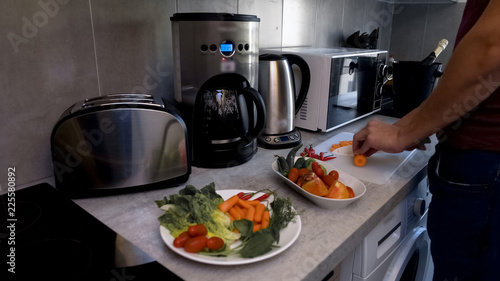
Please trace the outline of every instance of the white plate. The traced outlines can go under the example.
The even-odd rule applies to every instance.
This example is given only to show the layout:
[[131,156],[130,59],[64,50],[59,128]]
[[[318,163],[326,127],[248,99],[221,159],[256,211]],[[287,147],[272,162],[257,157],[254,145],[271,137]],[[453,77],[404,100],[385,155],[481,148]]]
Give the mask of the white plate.
[[[202,263],[218,265],[238,265],[252,263],[264,260],[272,257],[284,251],[288,248],[295,242],[299,235],[301,230],[301,221],[299,216],[297,215],[294,222],[290,222],[287,227],[280,231],[280,239],[277,245],[280,247],[275,247],[269,252],[260,256],[252,258],[244,258],[236,255],[232,256],[222,257],[207,256],[195,253],[188,253],[182,248],[177,248],[173,246],[174,237],[170,235],[169,230],[162,226],[160,226],[160,234],[165,244],[174,252],[186,258]],[[217,193],[225,200],[240,192],[256,192],[249,190],[218,190]],[[265,193],[259,193],[252,198],[256,198]],[[272,201],[274,197],[270,196],[267,200]],[[236,247],[239,243],[237,242],[232,245],[232,247]]]
[[[345,199],[334,199],[318,196],[306,191],[280,173],[278,167],[277,160],[275,160],[272,165],[272,168],[276,174],[278,174],[285,182],[289,186],[301,194],[305,197],[319,206],[328,209],[340,209],[345,207],[361,198],[365,194],[366,190],[365,184],[353,176],[323,161],[317,160],[328,172],[335,170],[339,173],[339,181],[352,188],[356,197]],[[295,162],[299,157],[295,157]]]

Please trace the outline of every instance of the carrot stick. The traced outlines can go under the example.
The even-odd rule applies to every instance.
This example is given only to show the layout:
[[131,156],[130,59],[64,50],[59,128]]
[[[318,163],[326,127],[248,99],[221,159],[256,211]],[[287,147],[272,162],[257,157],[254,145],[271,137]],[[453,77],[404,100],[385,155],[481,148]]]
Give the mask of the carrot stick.
[[244,218],[245,217],[245,213],[243,211],[239,206],[236,205],[232,207],[240,214],[240,218]]
[[255,232],[261,229],[261,224],[255,224],[254,222],[253,228],[253,232]]
[[222,203],[218,206],[219,210],[225,213],[229,211],[229,209],[233,207],[238,201],[239,197],[236,195],[234,195]]
[[237,220],[241,219],[241,214],[233,207],[229,209],[229,214],[235,219],[233,220]]
[[265,210],[266,206],[263,204],[258,204],[255,211],[254,220],[252,221],[260,223],[262,220],[262,216]]
[[261,203],[261,201],[255,200],[250,200],[248,201],[243,201],[246,203],[254,207]]
[[246,214],[246,217],[245,218],[251,221],[255,220],[254,219],[255,213],[255,207],[251,206],[248,210]]
[[229,215],[231,221],[235,220],[235,219],[231,214],[230,212]]
[[253,206],[249,204],[245,201],[241,199],[238,199],[238,200],[237,204],[242,207],[246,209],[248,209]]
[[267,228],[269,226],[270,218],[270,213],[267,209],[266,211],[264,211],[261,224],[261,229]]

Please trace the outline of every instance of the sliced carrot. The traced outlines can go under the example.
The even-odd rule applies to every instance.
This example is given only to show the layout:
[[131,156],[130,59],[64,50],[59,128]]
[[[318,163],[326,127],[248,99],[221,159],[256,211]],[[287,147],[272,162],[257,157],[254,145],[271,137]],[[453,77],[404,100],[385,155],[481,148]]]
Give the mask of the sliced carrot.
[[367,161],[366,156],[362,155],[355,155],[354,158],[354,164],[359,167],[361,167],[365,165]]
[[231,214],[230,212],[229,215],[231,221],[235,220],[235,219]]
[[254,219],[255,213],[255,207],[251,206],[248,210],[246,214],[245,218],[251,221],[255,220]]
[[253,232],[255,232],[261,229],[261,224],[258,224],[254,223],[253,228]]
[[238,199],[238,200],[237,204],[242,207],[246,209],[248,209],[253,206],[249,204],[248,203],[248,202],[241,199]]
[[229,208],[229,213],[233,218],[233,220],[237,220],[241,219],[241,213],[237,211],[233,206],[230,210]]
[[240,231],[239,230],[235,228],[234,230],[233,228],[233,232],[236,233],[240,233]]
[[336,149],[340,147],[340,144],[332,144],[331,148],[334,148],[333,149],[333,150],[331,149],[331,151],[335,150]]
[[340,141],[339,144],[341,147],[346,146],[352,145],[348,142],[350,141]]
[[219,210],[225,213],[229,211],[238,201],[239,197],[236,195],[234,195],[222,203],[218,206]]
[[254,220],[252,221],[259,223],[262,221],[262,216],[265,210],[266,206],[263,204],[258,204],[255,210]]
[[266,211],[264,211],[261,224],[261,229],[267,228],[269,226],[270,218],[270,213],[267,209]]

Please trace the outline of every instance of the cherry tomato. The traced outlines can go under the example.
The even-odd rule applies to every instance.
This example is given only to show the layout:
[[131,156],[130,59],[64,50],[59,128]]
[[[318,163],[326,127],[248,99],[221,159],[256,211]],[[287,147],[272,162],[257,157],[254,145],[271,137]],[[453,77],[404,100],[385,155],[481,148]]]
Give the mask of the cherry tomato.
[[180,248],[184,247],[186,241],[191,238],[191,237],[187,231],[180,233],[176,238],[175,238],[173,243],[174,245],[174,247]]
[[339,173],[335,170],[331,170],[333,171],[330,171],[328,175],[330,175],[335,179],[333,180],[337,181],[339,177]]
[[207,228],[202,224],[196,224],[198,225],[190,226],[188,228],[188,232],[191,237],[201,236],[205,236],[208,232]]
[[317,162],[313,162],[311,167],[313,172],[320,177],[324,175],[324,173],[323,169],[322,169],[320,164]]
[[209,238],[207,241],[207,247],[212,250],[217,250],[223,247],[225,243],[224,243],[223,239],[214,236],[214,237]]
[[192,237],[188,239],[185,243],[184,248],[186,252],[192,253],[196,253],[204,249],[207,245],[207,240],[208,240],[206,236],[195,236],[197,237]]

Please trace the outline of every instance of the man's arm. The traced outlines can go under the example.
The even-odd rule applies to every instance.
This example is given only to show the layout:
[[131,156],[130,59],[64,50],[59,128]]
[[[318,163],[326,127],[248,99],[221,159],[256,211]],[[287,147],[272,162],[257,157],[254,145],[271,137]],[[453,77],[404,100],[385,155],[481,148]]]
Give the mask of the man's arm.
[[[481,17],[456,47],[438,84],[432,93],[421,105],[392,125],[387,124],[377,120],[370,121],[367,125],[354,136],[353,145],[354,153],[370,155],[377,150],[382,150],[388,152],[400,152],[418,143],[452,123],[464,115],[478,104],[488,98],[495,89],[499,87],[500,79],[500,0],[491,0]],[[491,87],[484,87],[484,81],[491,81]]]

